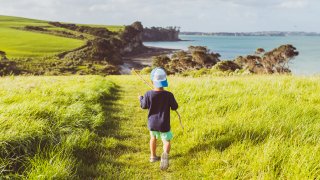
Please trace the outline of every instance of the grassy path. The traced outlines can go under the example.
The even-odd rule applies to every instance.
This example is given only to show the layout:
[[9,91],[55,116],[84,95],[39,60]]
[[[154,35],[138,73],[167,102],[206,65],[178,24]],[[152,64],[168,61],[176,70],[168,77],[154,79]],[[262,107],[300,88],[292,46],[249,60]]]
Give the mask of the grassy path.
[[[117,101],[113,106],[117,106],[112,109],[121,109],[121,111],[115,111],[112,116],[114,117],[111,121],[112,127],[115,131],[111,136],[114,138],[113,149],[109,151],[110,154],[107,153],[104,158],[108,162],[112,162],[108,165],[102,165],[102,171],[107,170],[109,174],[111,170],[115,178],[135,178],[139,179],[144,178],[153,178],[157,177],[170,176],[170,171],[165,173],[159,171],[159,163],[149,163],[149,132],[147,128],[147,111],[140,109],[138,99],[139,94],[144,94],[148,89],[143,83],[133,78],[125,78],[117,76],[108,78],[117,84],[118,88]],[[159,156],[162,152],[162,144],[159,140],[157,152]],[[111,163],[112,169],[110,166]]]

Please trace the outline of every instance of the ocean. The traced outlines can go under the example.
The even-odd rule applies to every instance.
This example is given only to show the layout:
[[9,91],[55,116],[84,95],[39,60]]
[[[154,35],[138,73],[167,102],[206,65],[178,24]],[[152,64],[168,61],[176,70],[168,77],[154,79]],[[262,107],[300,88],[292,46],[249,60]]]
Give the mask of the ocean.
[[311,75],[320,74],[320,36],[288,36],[280,37],[258,36],[210,36],[188,35],[181,35],[180,39],[187,41],[169,42],[147,42],[143,43],[147,46],[150,46],[168,48],[188,50],[187,49],[190,45],[197,46],[204,46],[208,47],[212,51],[221,54],[221,60],[230,60],[234,59],[238,56],[243,56],[253,54],[257,48],[263,48],[267,51],[271,50],[281,45],[286,44],[291,44],[295,46],[299,52],[299,56],[292,60],[290,64],[290,68],[294,74],[299,75]]

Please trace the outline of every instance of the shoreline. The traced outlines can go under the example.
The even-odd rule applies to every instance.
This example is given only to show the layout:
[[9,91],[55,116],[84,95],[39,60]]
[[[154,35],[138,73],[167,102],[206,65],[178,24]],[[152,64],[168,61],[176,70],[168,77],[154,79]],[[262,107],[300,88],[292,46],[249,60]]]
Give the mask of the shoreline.
[[123,57],[123,63],[124,64],[120,65],[120,73],[123,74],[130,74],[132,68],[139,69],[141,69],[145,67],[153,65],[152,64],[152,57],[157,56],[164,55],[168,55],[180,50],[181,49],[173,49],[156,47],[150,46],[145,46],[148,48],[142,53],[141,53],[133,55],[128,55]]

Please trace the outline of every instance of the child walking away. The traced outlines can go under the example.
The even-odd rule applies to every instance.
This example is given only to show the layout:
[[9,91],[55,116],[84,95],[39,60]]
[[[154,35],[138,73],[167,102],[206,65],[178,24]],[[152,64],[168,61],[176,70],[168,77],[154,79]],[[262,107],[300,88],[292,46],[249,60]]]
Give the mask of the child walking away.
[[170,142],[173,137],[170,127],[170,110],[177,110],[178,105],[172,93],[164,90],[164,87],[168,87],[167,76],[165,71],[161,68],[154,68],[151,73],[151,80],[155,89],[149,91],[143,96],[139,96],[141,108],[149,110],[148,117],[148,127],[150,131],[150,137],[151,135],[150,144],[150,152],[151,150],[150,162],[155,162],[161,159],[156,154],[156,140],[161,138],[163,145],[163,153],[162,153],[160,166],[161,170],[166,170],[169,166],[169,154],[171,145]]

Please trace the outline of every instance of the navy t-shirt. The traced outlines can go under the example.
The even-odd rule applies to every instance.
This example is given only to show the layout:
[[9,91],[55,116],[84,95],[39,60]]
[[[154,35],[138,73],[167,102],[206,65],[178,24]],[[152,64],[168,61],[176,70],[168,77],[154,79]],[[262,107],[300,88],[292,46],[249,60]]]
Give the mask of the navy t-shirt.
[[142,109],[149,109],[148,120],[148,126],[149,130],[154,131],[166,132],[170,131],[170,109],[175,110],[177,110],[178,106],[173,94],[171,92],[165,91],[154,91],[153,90],[146,92],[146,94],[145,95],[140,97],[140,104]]

